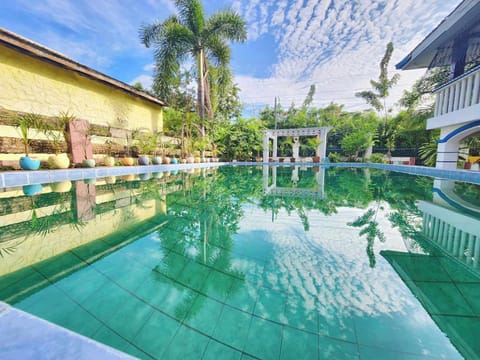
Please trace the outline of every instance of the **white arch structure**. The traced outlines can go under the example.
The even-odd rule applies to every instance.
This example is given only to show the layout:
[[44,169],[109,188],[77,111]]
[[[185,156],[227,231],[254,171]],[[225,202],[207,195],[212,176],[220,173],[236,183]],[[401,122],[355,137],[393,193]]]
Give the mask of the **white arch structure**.
[[262,131],[263,135],[263,162],[269,162],[269,142],[271,138],[273,141],[273,146],[272,157],[276,162],[277,158],[278,137],[285,137],[290,136],[295,139],[293,146],[293,157],[297,159],[299,156],[299,145],[298,138],[302,136],[316,136],[319,141],[316,151],[316,155],[322,159],[326,156],[327,134],[333,127],[317,127],[313,128],[306,128],[284,129],[271,129]]

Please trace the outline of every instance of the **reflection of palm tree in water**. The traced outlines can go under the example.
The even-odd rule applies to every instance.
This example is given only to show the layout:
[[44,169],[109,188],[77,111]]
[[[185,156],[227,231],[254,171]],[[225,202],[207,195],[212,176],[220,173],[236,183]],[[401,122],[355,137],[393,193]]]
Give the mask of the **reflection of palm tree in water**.
[[[209,275],[214,271],[226,276],[244,281],[244,274],[232,268],[231,253],[233,243],[231,236],[238,228],[238,222],[243,213],[240,204],[234,201],[233,196],[225,196],[221,183],[216,182],[210,178],[200,180],[188,193],[173,193],[168,200],[169,205],[169,223],[158,231],[164,248],[173,249],[165,255],[162,265],[155,266],[153,270],[173,280],[171,285],[182,291],[187,287],[193,288],[195,292],[188,292],[175,309],[176,318],[193,318],[201,309],[204,301],[212,292],[224,297],[239,290],[242,285],[242,281],[209,281]],[[189,264],[194,266],[196,273],[184,275],[183,271],[190,271]],[[197,292],[206,295],[197,297]]]
[[379,207],[379,203],[378,202],[376,210],[372,209],[368,209],[365,214],[361,216],[354,221],[346,224],[355,227],[363,227],[359,233],[360,236],[366,235],[367,241],[366,253],[369,259],[369,264],[371,268],[374,268],[376,264],[375,254],[373,248],[375,238],[378,238],[381,242],[385,242],[385,237],[382,231],[378,227],[378,223],[376,219]]

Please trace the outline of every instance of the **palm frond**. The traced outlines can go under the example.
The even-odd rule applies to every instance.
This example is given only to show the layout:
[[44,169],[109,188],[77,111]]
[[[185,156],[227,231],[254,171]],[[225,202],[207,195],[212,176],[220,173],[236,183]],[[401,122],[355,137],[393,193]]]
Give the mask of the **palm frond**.
[[221,39],[239,42],[244,42],[247,38],[246,24],[242,17],[234,11],[230,9],[227,9],[220,12],[218,12],[212,15],[207,22],[205,28],[205,37],[210,37],[211,35],[220,37]]
[[226,66],[230,61],[231,51],[229,46],[222,40],[218,37],[212,36],[205,42],[207,53],[207,57],[212,61],[215,66]]

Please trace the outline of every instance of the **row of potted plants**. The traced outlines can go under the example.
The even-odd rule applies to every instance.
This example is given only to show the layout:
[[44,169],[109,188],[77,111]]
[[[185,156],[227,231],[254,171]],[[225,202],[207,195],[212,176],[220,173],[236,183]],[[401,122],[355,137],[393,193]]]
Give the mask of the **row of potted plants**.
[[[40,115],[30,113],[21,115],[16,118],[13,124],[18,128],[24,147],[25,156],[21,157],[20,162],[21,168],[25,170],[37,170],[40,166],[40,160],[34,159],[30,157],[30,148],[31,136],[34,131],[43,133],[51,142],[55,154],[50,156],[47,161],[49,168],[60,169],[65,169],[70,167],[70,160],[67,154],[61,152],[62,148],[62,144],[68,137],[68,132],[67,127],[69,123],[76,120],[75,117],[67,112],[63,112],[55,119],[47,122],[43,120]],[[174,155],[173,157],[167,156],[161,135],[152,133],[145,129],[138,129],[140,130],[127,131],[125,136],[127,144],[126,149],[127,154],[118,161],[111,155],[114,142],[108,139],[107,144],[109,147],[109,155],[105,156],[103,160],[103,165],[108,166],[113,166],[119,163],[124,166],[140,165],[159,164],[196,163],[212,161],[218,161],[218,159],[209,159],[201,158],[198,153],[178,160]],[[83,144],[85,156],[82,165],[85,167],[96,167],[96,160],[87,156],[87,147],[91,142],[91,134],[89,128],[84,131],[85,143]],[[138,151],[139,155],[137,160],[130,156],[132,147],[136,147]],[[157,155],[157,150],[160,145],[162,156]]]

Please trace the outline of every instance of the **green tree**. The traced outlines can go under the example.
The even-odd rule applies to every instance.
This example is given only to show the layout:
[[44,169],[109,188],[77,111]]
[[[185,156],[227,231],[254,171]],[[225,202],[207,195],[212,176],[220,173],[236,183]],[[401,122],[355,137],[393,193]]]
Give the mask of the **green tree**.
[[168,98],[171,92],[171,84],[180,71],[180,63],[192,56],[196,61],[197,89],[197,110],[201,119],[213,118],[208,71],[210,63],[222,67],[227,67],[230,60],[230,49],[226,41],[245,41],[247,36],[245,21],[230,8],[216,13],[206,19],[202,3],[198,0],[176,0],[175,5],[178,10],[178,15],[173,15],[164,21],[142,26],[140,30],[141,41],[146,47],[154,46],[155,50],[156,70],[154,84],[160,97]]
[[381,127],[379,136],[383,138],[388,150],[388,156],[390,157],[394,148],[396,133],[395,125],[389,122],[388,111],[386,100],[389,95],[390,90],[399,80],[399,74],[394,74],[390,79],[388,75],[388,66],[394,49],[392,41],[387,44],[385,53],[380,63],[380,74],[378,80],[370,80],[371,85],[375,91],[369,90],[355,93],[355,96],[362,98],[370,105],[379,112],[383,112],[384,121],[384,125]]

